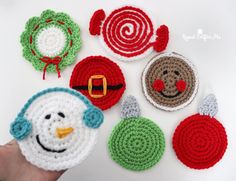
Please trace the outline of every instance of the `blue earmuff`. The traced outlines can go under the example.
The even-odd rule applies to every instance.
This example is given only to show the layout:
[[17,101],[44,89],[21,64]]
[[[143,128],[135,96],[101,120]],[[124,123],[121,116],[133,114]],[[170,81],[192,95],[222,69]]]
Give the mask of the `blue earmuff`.
[[103,122],[104,117],[102,111],[99,109],[92,106],[91,107],[87,109],[84,113],[83,118],[83,122],[84,120],[85,125],[91,128],[96,128],[100,127],[100,126]]
[[27,137],[30,133],[32,129],[32,125],[30,121],[29,121],[23,117],[18,116],[15,120],[15,121],[11,123],[10,128],[10,132],[13,137],[17,140],[22,140]]

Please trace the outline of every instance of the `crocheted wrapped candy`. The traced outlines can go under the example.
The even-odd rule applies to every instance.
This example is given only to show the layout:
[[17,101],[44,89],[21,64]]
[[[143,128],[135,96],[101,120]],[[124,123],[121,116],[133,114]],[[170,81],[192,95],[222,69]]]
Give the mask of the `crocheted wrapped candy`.
[[173,147],[179,160],[184,164],[189,167],[195,169],[206,169],[215,165],[223,156],[226,150],[227,146],[227,137],[225,129],[221,123],[214,118],[218,110],[217,102],[215,97],[213,94],[209,94],[202,102],[199,107],[198,114],[193,115],[183,120],[177,127],[173,136]]
[[197,94],[199,82],[198,77],[197,71],[195,67],[188,59],[181,55],[173,52],[171,53],[163,53],[159,55],[154,56],[151,60],[146,66],[143,72],[142,77],[142,84],[143,92],[148,101],[158,108],[167,111],[175,111],[184,107],[191,103],[191,102]]
[[136,100],[133,96],[128,96],[122,105],[121,115],[122,119],[119,124],[115,126],[109,139],[108,145],[111,158],[120,165],[125,168],[130,170],[137,171],[141,171],[153,167],[156,163],[160,161],[165,149],[165,140],[164,135],[162,131],[154,122],[149,119],[140,116],[140,109],[138,104]]
[[124,61],[131,61],[143,58],[148,55],[154,50],[158,52],[165,50],[169,39],[169,35],[168,26],[162,25],[155,31],[151,20],[146,13],[142,10],[138,8],[130,6],[125,6],[118,9],[113,10],[107,18],[106,17],[104,10],[100,9],[95,12],[94,13],[90,21],[89,31],[91,35],[100,35],[101,44],[105,47],[107,51],[117,58]]
[[88,99],[78,92],[71,89],[63,88],[51,88],[42,91],[31,97],[19,113],[14,122],[11,123],[10,132],[18,142],[22,153],[29,162],[40,168],[47,170],[65,170],[79,164],[87,157],[94,147],[97,139],[98,129],[103,121],[103,115],[101,111],[92,105]]
[[60,70],[64,69],[68,65],[73,63],[81,46],[80,30],[77,24],[72,21],[68,14],[62,13],[57,13],[51,10],[46,10],[42,12],[41,17],[34,17],[30,18],[26,24],[25,29],[21,36],[21,42],[23,49],[23,56],[33,65],[36,70],[43,71],[43,79],[45,79],[45,72],[57,72],[60,78]]
[[122,72],[119,66],[106,57],[98,56],[91,56],[84,59],[78,63],[75,67],[71,76],[70,83],[70,87],[80,92],[85,95],[89,99],[90,99],[93,104],[103,110],[105,110],[111,107],[117,103],[120,99],[124,92],[126,87],[125,80]]

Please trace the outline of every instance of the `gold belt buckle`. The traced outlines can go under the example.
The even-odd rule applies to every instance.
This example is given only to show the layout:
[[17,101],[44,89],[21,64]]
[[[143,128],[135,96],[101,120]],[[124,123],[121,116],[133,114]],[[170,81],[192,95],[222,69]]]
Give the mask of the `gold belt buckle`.
[[[102,98],[100,97],[106,96],[107,92],[107,81],[105,76],[103,75],[94,75],[90,77],[88,81],[88,91],[89,95],[93,98]],[[93,94],[92,91],[93,86],[92,81],[95,79],[102,79],[103,83],[103,94]]]

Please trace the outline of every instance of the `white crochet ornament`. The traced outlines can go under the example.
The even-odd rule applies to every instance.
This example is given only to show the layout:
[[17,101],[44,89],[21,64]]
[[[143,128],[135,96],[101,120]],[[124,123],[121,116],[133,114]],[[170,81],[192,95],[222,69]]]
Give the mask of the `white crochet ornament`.
[[67,41],[65,33],[61,28],[54,26],[49,26],[51,27],[46,27],[41,30],[36,36],[36,48],[39,50],[42,55],[50,57],[54,57],[58,55],[62,52],[65,47]]
[[[16,120],[11,124],[11,133],[18,141],[22,153],[28,161],[37,166],[46,170],[64,170],[72,167],[82,162],[87,157],[94,147],[97,139],[98,128],[103,120],[103,115],[101,111],[95,107],[83,96],[81,94],[70,89],[60,88],[51,88],[43,91],[37,94],[30,99],[19,114]],[[17,121],[21,120],[24,119],[32,124],[32,129],[29,134],[23,137],[17,137]],[[25,129],[21,127],[20,130]]]

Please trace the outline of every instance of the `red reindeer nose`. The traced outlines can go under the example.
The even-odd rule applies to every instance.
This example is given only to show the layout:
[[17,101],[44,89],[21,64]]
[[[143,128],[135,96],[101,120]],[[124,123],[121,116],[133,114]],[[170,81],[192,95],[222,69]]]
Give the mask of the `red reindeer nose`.
[[186,82],[184,80],[180,80],[176,83],[176,87],[179,92],[184,92],[186,88]]
[[162,80],[158,79],[156,80],[155,80],[152,86],[154,90],[157,90],[155,91],[160,92],[165,88],[164,83]]

